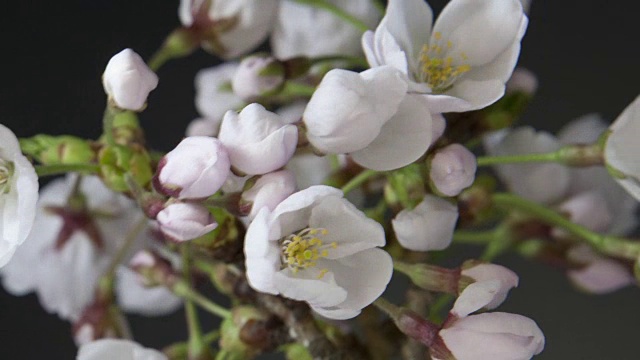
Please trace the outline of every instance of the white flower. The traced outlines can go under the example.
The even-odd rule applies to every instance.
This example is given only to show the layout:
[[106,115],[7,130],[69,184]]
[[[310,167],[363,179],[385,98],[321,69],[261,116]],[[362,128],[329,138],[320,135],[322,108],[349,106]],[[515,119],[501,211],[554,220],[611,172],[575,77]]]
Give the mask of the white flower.
[[272,29],[276,19],[279,2],[274,0],[181,0],[178,12],[179,17],[183,25],[199,33],[204,48],[213,52],[226,59],[237,57],[248,52],[256,47],[265,40]]
[[275,58],[271,56],[261,55],[253,55],[242,60],[232,80],[232,87],[234,92],[242,99],[248,101],[253,101],[264,95],[275,91],[281,88],[285,81],[285,70],[284,65]]
[[147,349],[136,343],[128,340],[104,339],[88,343],[80,347],[77,356],[77,360],[160,360],[169,360],[162,352],[151,349]]
[[[566,194],[571,180],[571,174],[569,169],[563,165],[550,163],[541,164],[515,164],[495,166],[495,170],[511,191],[520,196],[536,202],[549,204],[559,200]],[[542,131],[538,132],[528,126],[508,131],[502,131],[485,137],[484,146],[489,155],[495,156],[546,153],[558,150],[561,146],[560,142],[552,135]]]
[[[49,312],[55,313],[64,319],[77,320],[84,308],[92,302],[97,280],[106,270],[112,257],[120,247],[127,234],[143,216],[132,201],[112,192],[96,177],[86,177],[82,179],[80,188],[86,199],[86,211],[75,211],[65,207],[72,190],[75,177],[70,176],[65,179],[55,180],[43,188],[38,204],[34,229],[23,246],[19,248],[11,262],[1,270],[3,285],[7,291],[15,295],[22,295],[35,291],[43,307]],[[135,242],[140,245],[147,235],[143,230]]]
[[211,137],[193,136],[184,139],[171,151],[164,156],[160,162],[155,176],[153,180],[154,186],[158,191],[166,195],[183,199],[206,198],[216,193],[223,185],[230,173],[230,164],[229,155],[226,149],[219,140]]
[[106,67],[103,76],[103,84],[105,91],[109,97],[119,108],[128,110],[137,111],[142,109],[145,105],[149,93],[157,87],[158,83],[158,76],[149,68],[141,57],[131,49],[125,49],[111,58]]
[[586,292],[594,294],[607,294],[636,283],[628,267],[614,260],[600,256],[596,253],[588,246],[576,246],[568,251],[567,258],[572,262],[582,267],[568,270],[567,274],[570,280],[579,288]]
[[[438,334],[444,344],[456,360],[524,360],[529,359],[538,354],[544,349],[545,339],[542,332],[534,321],[521,315],[497,312],[492,312],[449,320]],[[435,359],[443,359],[436,357],[431,357]]]
[[278,204],[295,192],[296,188],[296,184],[294,175],[291,171],[285,170],[267,174],[260,177],[250,189],[242,193],[242,202],[252,207],[248,218],[253,219],[263,207],[267,207],[272,212]]
[[469,111],[486,107],[504,95],[505,85],[516,64],[520,51],[520,42],[526,29],[528,21],[518,0],[452,0],[446,6],[431,29],[433,15],[429,5],[422,0],[390,0],[384,17],[375,32],[367,31],[363,37],[364,51],[371,66],[391,65],[406,74],[410,84],[410,91],[424,94],[433,113]]
[[213,121],[221,121],[225,113],[230,110],[234,110],[242,106],[243,102],[232,90],[231,81],[239,65],[237,62],[228,62],[217,66],[201,70],[196,74],[195,81],[196,94],[195,99],[195,104],[200,115]]
[[194,239],[204,235],[214,230],[218,225],[208,210],[204,207],[196,204],[186,203],[175,203],[169,205],[159,212],[157,216],[158,223],[163,234],[169,239],[173,241],[180,242]]
[[404,209],[392,221],[392,225],[397,238],[400,244],[405,248],[416,251],[425,251],[442,250],[446,248],[450,245],[455,227],[458,217],[458,211],[457,206],[444,199],[431,195],[426,195],[424,199],[417,207],[412,210]]
[[430,178],[433,183],[439,192],[447,196],[456,196],[463,190],[473,184],[477,167],[475,156],[466,148],[459,144],[452,144],[439,150],[432,159],[430,165]]
[[357,316],[363,307],[367,306],[383,293],[392,276],[392,259],[385,251],[376,248],[385,244],[384,231],[379,224],[365,215],[342,197],[342,191],[326,186],[314,186],[289,196],[272,211],[263,207],[248,228],[245,240],[247,278],[250,285],[257,291],[281,295],[295,300],[306,301],[314,311],[325,317],[335,319],[347,319]]
[[640,97],[637,97],[622,113],[609,128],[610,132],[605,144],[604,153],[606,164],[618,174],[614,174],[614,179],[634,197],[640,201],[640,161],[637,160],[640,153],[640,144],[637,140],[637,135],[640,134]]
[[410,164],[424,154],[432,140],[431,117],[425,103],[416,96],[406,96],[407,85],[398,71],[388,66],[384,66],[358,73],[336,69],[327,73],[313,95],[303,115],[303,120],[306,126],[308,140],[320,152],[338,154],[349,153],[358,164],[376,170],[390,170]]
[[36,213],[36,206],[38,199],[38,178],[32,165],[22,154],[18,140],[11,130],[0,124],[0,256],[0,268],[7,264],[17,249],[27,238],[31,231]]
[[[280,1],[280,8],[276,24],[271,37],[271,45],[275,56],[281,59],[286,59],[298,56],[315,57],[334,55],[357,56],[361,54],[360,39],[362,35],[362,31],[326,10],[293,1]],[[381,16],[380,12],[372,5],[370,0],[352,0],[348,1],[330,0],[328,2],[362,21],[371,27],[376,25]]]
[[519,279],[516,273],[502,266],[493,264],[481,263],[468,266],[463,266],[461,273],[462,281],[467,281],[466,277],[474,282],[464,288],[460,294],[451,313],[459,317],[464,317],[480,308],[493,309],[503,303],[511,289],[518,286]]
[[228,150],[231,164],[236,169],[243,173],[251,175],[264,174],[278,169],[284,166],[293,155],[297,146],[298,138],[298,131],[296,126],[288,124],[278,115],[268,111],[261,105],[253,103],[247,106],[239,114],[234,111],[227,112],[222,123],[219,138]]
[[196,118],[190,122],[186,129],[185,133],[187,137],[196,136],[208,136],[213,137],[218,135],[222,118],[215,119],[211,118]]

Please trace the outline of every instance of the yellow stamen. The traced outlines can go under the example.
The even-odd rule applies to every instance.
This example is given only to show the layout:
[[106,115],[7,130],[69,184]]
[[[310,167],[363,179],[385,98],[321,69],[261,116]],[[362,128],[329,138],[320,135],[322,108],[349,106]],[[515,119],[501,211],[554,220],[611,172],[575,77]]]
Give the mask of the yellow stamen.
[[[308,228],[302,230],[297,233],[284,238],[281,243],[281,255],[283,266],[291,269],[294,273],[309,268],[316,267],[318,259],[328,257],[329,253],[329,249],[334,249],[338,247],[336,241],[326,245],[318,236],[323,236],[328,234],[327,229],[317,228]],[[317,278],[320,279],[330,270],[323,268]]]
[[[439,31],[433,34],[434,43],[430,44],[424,45],[420,55],[420,60],[421,66],[418,78],[429,86],[434,93],[442,93],[452,86],[458,77],[471,70],[470,66],[464,63],[459,64],[453,56],[446,56],[446,52],[453,47],[452,41],[447,41],[445,46],[441,46],[442,35]],[[469,59],[465,53],[459,53],[460,62],[464,62]]]

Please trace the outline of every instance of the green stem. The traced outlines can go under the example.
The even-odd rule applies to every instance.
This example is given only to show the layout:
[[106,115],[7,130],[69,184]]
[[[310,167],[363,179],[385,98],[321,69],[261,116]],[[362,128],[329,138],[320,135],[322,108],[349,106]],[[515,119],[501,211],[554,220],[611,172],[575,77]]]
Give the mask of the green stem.
[[605,254],[612,256],[635,260],[640,256],[640,242],[635,242],[628,239],[604,235],[596,233],[582,226],[572,222],[559,213],[546,207],[509,193],[497,193],[492,196],[493,203],[497,206],[504,208],[510,211],[516,210],[538,219],[550,225],[561,228],[573,235],[587,242],[595,249]]
[[98,173],[100,169],[98,165],[92,164],[55,164],[53,165],[39,165],[35,166],[36,173],[40,177],[57,175],[66,173],[70,172],[91,173]]
[[[188,343],[189,351],[188,349],[189,358],[197,359],[202,358],[202,356],[206,351],[206,346],[203,339],[202,332],[196,308],[191,299],[185,298],[185,304],[184,302],[185,311],[188,327],[189,338]],[[186,243],[181,247],[182,257],[182,266],[183,277],[188,280],[183,280],[186,284],[186,288],[190,288],[189,278],[191,277],[190,270],[191,263],[190,244]]]
[[142,216],[128,232],[126,236],[125,241],[116,254],[111,260],[106,276],[114,276],[116,269],[125,258],[136,241],[138,237],[145,227],[147,223],[147,217]]
[[174,58],[173,54],[165,48],[163,47],[153,54],[152,58],[148,62],[148,66],[152,71],[156,72],[168,61]]
[[530,154],[518,155],[496,156],[482,156],[477,158],[477,166],[487,166],[501,164],[526,163],[554,162],[560,162],[559,152],[550,152],[552,153]]
[[231,316],[231,311],[211,301],[193,289],[191,287],[186,281],[178,281],[173,287],[173,292],[177,295],[184,298],[190,302],[192,302],[203,308],[205,310],[221,318],[227,318]]
[[309,5],[330,12],[339,18],[345,21],[353,26],[359,30],[364,32],[370,29],[364,22],[350,14],[326,0],[293,0],[299,3]]
[[345,184],[342,188],[343,193],[346,194],[355,189],[364,183],[372,177],[378,174],[378,172],[374,170],[364,170],[356,176],[350,180],[347,184]]
[[108,104],[105,110],[103,117],[103,133],[105,140],[107,144],[112,146],[116,144],[114,137],[113,128],[115,117],[119,110],[110,104]]
[[369,68],[369,64],[365,58],[358,57],[336,55],[334,56],[330,56],[318,57],[311,59],[312,64],[314,65],[329,62],[346,62],[348,66],[354,67]]

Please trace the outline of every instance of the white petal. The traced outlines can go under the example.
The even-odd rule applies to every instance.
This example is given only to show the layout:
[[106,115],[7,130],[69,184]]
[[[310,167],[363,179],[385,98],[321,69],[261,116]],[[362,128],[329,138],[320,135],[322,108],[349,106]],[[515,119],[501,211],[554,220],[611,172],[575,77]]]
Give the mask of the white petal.
[[327,234],[320,237],[325,245],[336,242],[338,248],[332,249],[328,249],[328,259],[337,259],[349,256],[367,249],[385,245],[385,235],[382,226],[377,222],[367,217],[362,211],[358,210],[355,206],[345,199],[337,197],[327,197],[322,200],[312,209],[308,224],[312,228],[323,228],[327,230]]
[[272,214],[272,223],[279,225],[277,231],[271,230],[270,240],[276,240],[283,236],[288,235],[307,227],[311,213],[313,207],[327,197],[336,197],[340,198],[343,196],[342,191],[332,187],[321,185],[317,185],[295,193],[290,196],[278,205]]
[[280,270],[280,251],[277,242],[269,240],[269,222],[270,213],[267,208],[263,208],[258,213],[247,229],[244,245],[244,250],[246,261],[246,267],[247,279],[251,287],[258,291],[273,294],[279,294],[274,282],[274,277],[276,272]]
[[[282,1],[279,10],[278,19],[271,38],[272,51],[280,60],[299,56],[316,57],[340,54],[351,56],[357,56],[361,54],[360,42],[361,31],[328,11],[292,1]],[[370,4],[370,0],[353,0],[349,1],[329,0],[328,2],[357,18],[372,27],[376,25],[381,15],[379,11]]]
[[310,187],[310,186],[322,184],[332,171],[330,159],[327,157],[320,157],[313,154],[302,154],[293,156],[287,165],[286,168],[294,172],[296,177],[296,183],[298,184],[298,188],[303,189]]
[[214,67],[201,70],[196,74],[195,81],[196,95],[195,100],[195,104],[198,111],[203,117],[214,119],[221,119],[228,110],[234,110],[243,106],[243,101],[231,91],[230,83],[239,65],[237,62],[229,62]]
[[496,280],[481,281],[473,283],[465,288],[459,296],[450,312],[452,314],[459,318],[463,318],[480,309],[489,305],[496,297],[501,287],[501,281],[496,279]]
[[149,68],[141,57],[131,49],[125,49],[111,58],[105,69],[103,76],[103,84],[105,91],[116,104],[120,108],[130,110],[137,111],[144,107],[149,93],[157,87],[158,83],[158,76]]
[[347,296],[345,300],[334,307],[335,309],[326,306],[322,306],[325,311],[320,313],[324,316],[336,319],[344,319],[349,313],[344,313],[339,317],[340,312],[336,311],[331,314],[330,310],[346,309],[355,311],[360,310],[370,304],[382,295],[391,279],[393,271],[393,262],[390,255],[382,249],[369,249],[357,253],[351,256],[338,259],[339,260],[323,260],[318,262],[318,268],[326,267],[334,274],[336,282],[347,291]]
[[433,34],[441,33],[443,43],[450,41],[452,46],[447,50],[447,54],[466,54],[466,64],[473,66],[485,65],[495,59],[514,43],[514,39],[521,35],[521,25],[524,14],[521,3],[517,0],[494,1],[490,0],[453,0],[447,4],[437,19],[433,30]]
[[407,95],[400,105],[396,114],[380,129],[380,133],[367,147],[351,154],[354,161],[367,168],[382,171],[393,170],[407,165],[417,160],[425,153],[432,141],[432,122],[430,110],[419,96]]
[[446,248],[450,245],[452,238],[454,229],[458,218],[458,211],[457,206],[441,198],[431,195],[426,195],[423,201],[413,210],[403,210],[391,221],[398,240],[402,246],[408,249],[416,251],[423,251],[442,250]]
[[162,286],[149,288],[145,287],[139,282],[137,273],[125,267],[120,267],[117,272],[116,290],[118,303],[125,312],[139,314],[145,316],[157,316],[169,314],[177,310],[182,305],[182,299],[173,294],[170,290]]
[[620,184],[633,196],[640,201],[640,162],[637,155],[640,153],[640,144],[637,140],[637,136],[640,132],[640,95],[623,112],[617,119],[610,128],[611,132],[606,142],[604,154],[607,165],[608,165],[628,176],[624,179],[618,179]]
[[138,344],[128,340],[110,339],[103,339],[85,344],[80,348],[77,356],[77,360],[112,360],[116,359],[121,360],[169,360],[164,354],[156,350],[144,348]]
[[497,101],[504,95],[505,89],[504,81],[496,79],[480,80],[476,80],[468,78],[462,78],[456,82],[454,86],[443,95],[425,95],[428,101],[429,107],[432,112],[463,112],[475,110],[483,108]]
[[557,137],[562,144],[590,144],[596,142],[600,136],[607,128],[607,126],[600,115],[596,114],[588,114],[574,120],[562,127],[562,129],[558,132]]
[[516,273],[505,267],[499,265],[482,263],[462,270],[461,275],[470,277],[477,282],[499,280],[501,285],[494,297],[490,302],[483,306],[488,309],[493,309],[500,305],[506,298],[511,289],[518,286],[519,279]]
[[276,206],[286,198],[295,192],[296,188],[295,178],[293,173],[287,170],[280,171],[264,175],[259,178],[251,189],[243,192],[242,196],[242,200],[252,204],[251,211],[248,218],[254,218],[262,207],[267,207],[270,211],[274,210]]
[[331,307],[343,302],[347,297],[348,292],[336,283],[333,273],[329,272],[325,274],[320,278],[320,268],[312,268],[303,270],[293,273],[291,269],[287,268],[276,273],[274,278],[274,282],[281,295],[291,299],[308,302],[311,307]]

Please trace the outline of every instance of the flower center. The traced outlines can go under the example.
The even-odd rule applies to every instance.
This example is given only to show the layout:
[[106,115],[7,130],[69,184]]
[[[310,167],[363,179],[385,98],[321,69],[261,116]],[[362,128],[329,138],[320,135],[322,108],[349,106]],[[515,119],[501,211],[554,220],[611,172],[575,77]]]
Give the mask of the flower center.
[[434,43],[430,45],[425,43],[420,55],[420,65],[421,63],[419,78],[422,82],[427,83],[434,93],[442,93],[451,87],[458,77],[471,70],[471,66],[463,63],[468,58],[464,53],[460,53],[460,59],[456,60],[453,56],[445,56],[446,50],[451,49],[453,45],[450,40],[445,44],[441,44],[442,33],[436,32],[433,37]]
[[0,158],[0,195],[8,193],[10,190],[10,180],[13,175],[15,170],[14,163]]
[[[283,239],[281,243],[281,256],[283,267],[287,267],[291,269],[294,274],[301,270],[316,267],[318,259],[327,257],[329,249],[333,249],[337,248],[337,242],[332,242],[328,244],[324,244],[320,238],[328,233],[327,229],[319,228],[306,228],[296,233],[288,236]],[[321,269],[317,279],[321,279],[328,271],[328,269]]]

